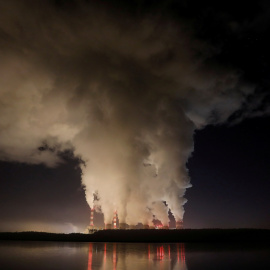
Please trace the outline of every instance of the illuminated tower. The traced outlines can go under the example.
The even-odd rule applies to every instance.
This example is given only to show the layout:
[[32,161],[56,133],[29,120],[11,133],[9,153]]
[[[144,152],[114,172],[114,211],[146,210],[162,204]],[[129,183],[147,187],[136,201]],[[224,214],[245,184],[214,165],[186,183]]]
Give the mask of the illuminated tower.
[[113,223],[113,228],[116,229],[117,227],[117,211],[114,212]]
[[93,223],[94,217],[94,208],[91,209],[90,222],[90,227],[94,228],[92,227],[94,227],[94,221]]

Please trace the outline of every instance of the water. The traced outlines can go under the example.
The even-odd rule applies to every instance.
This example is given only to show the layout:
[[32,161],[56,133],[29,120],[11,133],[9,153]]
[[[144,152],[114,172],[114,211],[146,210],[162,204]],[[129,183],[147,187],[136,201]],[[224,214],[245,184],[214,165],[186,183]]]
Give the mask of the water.
[[117,243],[75,243],[53,242],[0,242],[0,270],[11,270],[15,269],[24,270],[36,270],[49,269],[66,270],[70,269],[83,270],[104,270],[108,269],[117,270],[157,269],[164,270],[170,269],[187,270],[205,269],[209,270],[214,269],[231,269],[243,269],[247,270],[252,269],[270,269],[270,250],[265,248],[239,247],[226,247],[211,245],[194,245],[190,244],[186,245],[182,243],[177,244]]

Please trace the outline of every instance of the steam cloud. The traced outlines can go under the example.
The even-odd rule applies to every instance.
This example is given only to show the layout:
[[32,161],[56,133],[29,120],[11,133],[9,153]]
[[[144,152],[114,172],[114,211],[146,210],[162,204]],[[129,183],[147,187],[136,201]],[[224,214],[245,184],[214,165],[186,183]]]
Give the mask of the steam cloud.
[[[193,133],[196,128],[202,128],[206,125],[225,122],[231,114],[240,108],[246,97],[252,92],[253,88],[241,82],[240,75],[236,70],[216,64],[205,64],[216,51],[195,38],[192,32],[186,30],[185,23],[158,16],[130,16],[102,5],[79,2],[73,7],[66,6],[58,8],[50,1],[0,1],[0,103],[0,159],[35,164],[43,163],[52,168],[62,162],[59,153],[66,150],[72,150],[74,155],[81,158],[82,182],[85,187],[86,199],[90,207],[100,206],[105,218],[105,223],[111,223],[114,209],[118,210],[119,221],[131,224],[151,222],[154,214],[164,225],[168,224],[169,208],[177,220],[182,220],[184,212],[183,206],[186,202],[184,195],[190,184],[186,163],[193,150]],[[94,200],[96,191],[100,200]]]

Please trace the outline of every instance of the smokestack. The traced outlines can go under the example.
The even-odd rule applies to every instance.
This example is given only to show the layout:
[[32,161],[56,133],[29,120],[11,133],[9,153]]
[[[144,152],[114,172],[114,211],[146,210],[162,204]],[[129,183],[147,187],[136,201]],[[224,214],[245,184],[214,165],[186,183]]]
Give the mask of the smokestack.
[[117,219],[117,211],[114,212],[113,223],[113,228],[116,229],[117,229],[117,221],[116,223]]
[[176,229],[183,229],[183,220],[180,220],[176,222]]
[[90,217],[90,226],[93,227],[94,227],[94,221],[93,223],[94,217],[94,210],[92,207]]

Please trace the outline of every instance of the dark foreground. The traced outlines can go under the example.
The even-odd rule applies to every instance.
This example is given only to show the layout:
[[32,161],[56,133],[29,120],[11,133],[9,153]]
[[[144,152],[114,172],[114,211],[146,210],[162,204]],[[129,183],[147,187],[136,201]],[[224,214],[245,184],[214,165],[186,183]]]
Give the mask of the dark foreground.
[[153,243],[175,243],[179,242],[190,243],[227,243],[231,242],[246,243],[263,243],[269,245],[270,237],[270,230],[262,229],[184,229],[182,230],[105,230],[99,231],[93,234],[82,234],[78,233],[64,234],[40,232],[4,232],[0,233],[0,240],[31,241],[57,241],[80,242],[108,242]]

